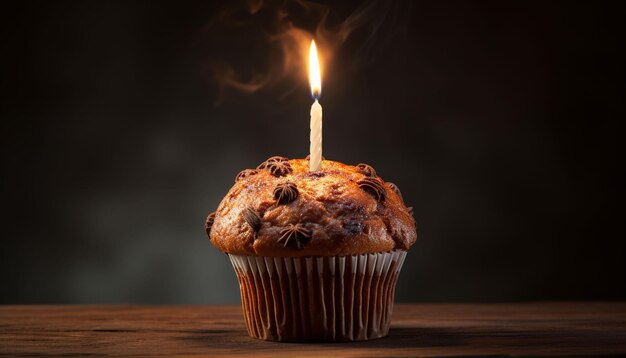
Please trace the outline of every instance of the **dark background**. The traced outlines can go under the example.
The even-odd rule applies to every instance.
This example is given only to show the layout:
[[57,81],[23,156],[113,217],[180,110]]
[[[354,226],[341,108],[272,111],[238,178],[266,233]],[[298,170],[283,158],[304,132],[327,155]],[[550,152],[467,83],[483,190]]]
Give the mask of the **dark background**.
[[[398,286],[396,301],[626,300],[624,178],[624,2],[455,2],[445,1],[329,4],[328,37],[354,12],[361,14],[359,26],[333,52],[323,78],[324,156],[351,164],[367,162],[384,178],[400,185],[406,202],[415,208],[419,239],[408,255]],[[214,210],[241,169],[254,167],[272,154],[303,158],[308,152],[308,112],[311,101],[303,67],[301,77],[283,76],[249,94],[217,82],[214,68],[231,63],[244,83],[259,74],[279,73],[282,59],[271,41],[276,9],[292,12],[287,19],[310,33],[320,24],[301,2],[266,3],[256,17],[240,9],[246,6],[236,2],[179,1],[169,2],[25,2],[2,9],[1,79],[2,200],[0,262],[0,303],[211,303],[238,302],[238,287],[227,257],[210,245],[202,228],[206,215]],[[214,22],[230,7],[237,18]]]

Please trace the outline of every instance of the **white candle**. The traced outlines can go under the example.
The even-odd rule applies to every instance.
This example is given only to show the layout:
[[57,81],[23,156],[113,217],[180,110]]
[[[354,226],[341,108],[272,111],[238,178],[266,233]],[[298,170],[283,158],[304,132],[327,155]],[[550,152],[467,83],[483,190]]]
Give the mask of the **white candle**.
[[322,152],[322,107],[316,99],[311,107],[310,116],[310,158],[309,171],[317,171],[321,168]]
[[322,153],[322,108],[318,101],[319,96],[321,92],[321,74],[315,42],[312,40],[310,47],[309,58],[309,79],[311,88],[311,92],[315,99],[310,112],[310,158],[309,171],[317,171],[321,169]]

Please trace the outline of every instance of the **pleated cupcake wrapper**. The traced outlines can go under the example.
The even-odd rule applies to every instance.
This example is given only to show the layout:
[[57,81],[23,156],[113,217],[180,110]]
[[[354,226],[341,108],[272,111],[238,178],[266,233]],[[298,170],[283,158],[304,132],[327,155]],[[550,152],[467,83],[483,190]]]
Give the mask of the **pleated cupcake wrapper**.
[[265,257],[229,255],[239,281],[244,315],[250,336],[265,340],[284,341],[349,341],[375,339],[387,335],[392,311],[396,281],[406,255],[405,250],[372,254],[340,257],[317,257],[295,258]]

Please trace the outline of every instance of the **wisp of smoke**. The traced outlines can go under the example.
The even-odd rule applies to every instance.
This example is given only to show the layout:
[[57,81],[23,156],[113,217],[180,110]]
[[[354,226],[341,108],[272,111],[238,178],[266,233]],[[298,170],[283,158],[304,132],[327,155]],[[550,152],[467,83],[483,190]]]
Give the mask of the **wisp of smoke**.
[[[363,28],[367,30],[367,35],[362,39],[358,59],[354,63],[364,64],[371,58],[372,40],[379,38],[383,44],[391,37],[406,30],[407,19],[397,20],[408,12],[402,8],[411,4],[394,1],[373,1],[362,3],[347,16],[342,17],[329,6],[304,0],[288,0],[278,1],[248,0],[230,2],[218,11],[205,28],[203,45],[209,53],[207,64],[208,73],[219,89],[218,102],[222,100],[226,89],[232,89],[245,93],[253,93],[267,88],[280,86],[283,99],[307,81],[306,60],[311,39],[315,39],[321,56],[320,61],[323,75],[325,65],[329,64],[339,47],[347,41],[355,30]],[[384,44],[379,50],[384,52]]]

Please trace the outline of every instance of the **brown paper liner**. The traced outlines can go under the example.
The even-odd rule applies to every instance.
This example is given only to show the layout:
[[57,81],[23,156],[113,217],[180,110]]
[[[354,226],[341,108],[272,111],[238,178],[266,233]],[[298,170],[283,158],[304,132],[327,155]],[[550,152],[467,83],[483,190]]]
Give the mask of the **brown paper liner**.
[[388,335],[397,278],[406,255],[405,250],[382,253],[340,257],[317,257],[295,258],[265,257],[229,255],[239,281],[243,311],[249,335],[259,339],[277,341],[353,341],[379,338]]

